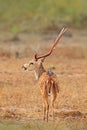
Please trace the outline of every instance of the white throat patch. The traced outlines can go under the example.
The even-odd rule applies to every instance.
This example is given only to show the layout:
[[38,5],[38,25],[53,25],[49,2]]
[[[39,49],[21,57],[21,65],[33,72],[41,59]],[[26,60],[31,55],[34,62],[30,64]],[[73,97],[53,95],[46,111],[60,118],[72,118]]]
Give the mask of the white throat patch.
[[34,72],[36,80],[40,79],[39,78],[37,73],[36,72],[35,70]]

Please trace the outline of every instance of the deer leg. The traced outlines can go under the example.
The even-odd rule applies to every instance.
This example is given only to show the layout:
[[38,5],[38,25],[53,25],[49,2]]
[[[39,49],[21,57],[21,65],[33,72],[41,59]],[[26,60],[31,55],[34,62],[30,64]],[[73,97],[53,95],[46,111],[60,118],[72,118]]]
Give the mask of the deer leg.
[[48,96],[47,95],[43,95],[43,119],[45,120],[46,119],[48,123],[48,121],[49,108]]
[[48,96],[46,95],[44,98],[44,118],[45,120],[45,116],[46,114],[46,119],[48,123],[48,120],[49,108]]
[[59,93],[59,87],[57,83],[56,86],[56,93]]
[[43,120],[45,120],[46,110],[46,106],[44,102],[43,107]]
[[48,119],[49,111],[49,104],[47,100],[46,102],[46,115],[47,121],[48,123]]
[[54,121],[54,103],[56,99],[56,95],[54,96],[53,94],[52,99],[52,115]]

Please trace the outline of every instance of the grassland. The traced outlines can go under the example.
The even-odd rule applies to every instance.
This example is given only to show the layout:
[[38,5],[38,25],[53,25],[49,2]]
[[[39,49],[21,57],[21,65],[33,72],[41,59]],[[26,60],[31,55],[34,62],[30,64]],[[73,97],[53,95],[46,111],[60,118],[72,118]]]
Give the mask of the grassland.
[[[87,30],[85,29],[87,24],[87,0],[43,0],[45,1],[37,0],[13,0],[15,1],[9,0],[0,0],[0,130],[61,130],[87,130]],[[61,40],[54,53],[45,61],[44,65],[46,69],[53,68],[53,71],[57,74],[59,82],[60,87],[60,91],[57,97],[55,104],[55,122],[52,121],[52,113],[50,108],[49,117],[49,123],[47,123],[42,120],[43,115],[42,108],[43,104],[42,103],[42,96],[40,90],[32,72],[28,72],[24,73],[21,68],[22,65],[27,62],[33,58],[35,53],[37,52],[40,54],[44,53],[48,51],[51,44],[58,34],[54,32],[65,26],[70,27],[68,31]],[[84,28],[78,31],[74,29],[71,29],[71,27],[77,28]],[[50,33],[46,33],[47,30]]]
[[25,0],[27,1],[21,0],[13,0],[15,1],[9,0],[0,0],[0,29],[3,30],[8,30],[14,33],[22,31],[34,31],[49,30],[49,29],[53,30],[61,26],[85,27],[87,23],[87,1],[85,0],[57,0],[59,1],[53,0],[43,0],[45,1],[37,0]]
[[50,111],[49,118],[49,122],[48,124],[42,120],[43,115],[42,108],[43,104],[42,103],[42,98],[40,90],[32,72],[28,72],[24,73],[21,68],[22,65],[30,60],[34,57],[34,52],[36,51],[40,54],[47,52],[49,49],[49,47],[56,36],[56,34],[51,33],[47,35],[48,34],[39,34],[21,33],[17,36],[21,39],[16,41],[11,39],[12,35],[11,33],[5,32],[1,35],[0,36],[0,129],[9,130],[7,129],[20,130],[20,129],[27,130],[45,130],[43,129],[50,130],[86,130],[87,128],[87,43],[86,45],[87,37],[87,32],[80,30],[82,31],[71,30],[71,34],[70,36],[66,35],[62,38],[54,53],[45,61],[44,65],[46,69],[53,67],[54,69],[53,71],[57,74],[59,82],[60,88],[60,92],[55,103],[55,122],[52,121],[52,117],[51,108]]

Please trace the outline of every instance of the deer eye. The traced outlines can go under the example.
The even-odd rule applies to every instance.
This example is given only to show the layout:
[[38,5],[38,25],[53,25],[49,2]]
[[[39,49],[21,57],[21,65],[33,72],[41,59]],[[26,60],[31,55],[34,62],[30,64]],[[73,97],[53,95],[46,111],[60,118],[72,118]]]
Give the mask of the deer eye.
[[31,62],[30,65],[33,65],[35,63]]

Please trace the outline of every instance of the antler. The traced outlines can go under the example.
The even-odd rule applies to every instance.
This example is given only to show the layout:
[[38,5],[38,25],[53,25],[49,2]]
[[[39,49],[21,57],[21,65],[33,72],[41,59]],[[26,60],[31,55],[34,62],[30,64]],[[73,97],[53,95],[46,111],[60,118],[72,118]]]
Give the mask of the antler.
[[50,55],[52,55],[50,54],[54,51],[55,47],[64,33],[67,31],[67,28],[64,29],[64,27],[60,32],[53,44],[53,45],[47,54],[41,55],[43,56],[37,56],[39,55],[35,54],[35,59],[36,61],[41,58],[45,59],[45,57],[46,57]]

